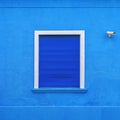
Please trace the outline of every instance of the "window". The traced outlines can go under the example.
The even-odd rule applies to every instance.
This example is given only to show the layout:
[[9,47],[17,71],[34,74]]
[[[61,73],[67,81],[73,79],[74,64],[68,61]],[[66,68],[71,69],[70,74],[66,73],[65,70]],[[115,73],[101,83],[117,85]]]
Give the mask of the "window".
[[84,52],[85,54],[84,41],[85,37],[84,36],[84,31],[35,31],[34,48],[34,89],[45,90],[66,90],[70,91],[71,90],[81,90],[85,89],[85,66],[84,59],[85,59]]

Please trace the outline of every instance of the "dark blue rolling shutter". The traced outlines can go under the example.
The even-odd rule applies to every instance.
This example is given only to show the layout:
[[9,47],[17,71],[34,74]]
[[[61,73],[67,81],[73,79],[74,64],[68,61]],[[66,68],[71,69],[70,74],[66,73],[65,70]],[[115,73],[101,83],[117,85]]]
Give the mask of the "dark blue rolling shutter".
[[79,86],[79,80],[80,68],[79,70],[80,64],[80,57],[79,59],[80,53],[80,36],[78,35],[40,35],[39,38],[39,77],[39,87],[63,87],[73,87],[78,88]]

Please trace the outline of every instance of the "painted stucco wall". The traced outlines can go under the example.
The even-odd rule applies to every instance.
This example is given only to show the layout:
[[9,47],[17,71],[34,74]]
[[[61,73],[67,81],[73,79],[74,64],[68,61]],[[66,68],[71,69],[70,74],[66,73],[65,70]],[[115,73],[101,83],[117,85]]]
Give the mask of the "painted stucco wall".
[[[74,1],[70,0],[64,1],[57,0],[57,1],[52,0],[40,1],[14,1],[7,0],[3,1],[0,1],[0,42],[1,40],[0,49],[0,92],[0,120],[13,120],[17,118],[14,115],[21,116],[16,119],[23,120],[29,119],[31,120],[39,118],[45,120],[50,118],[54,120],[58,116],[62,116],[58,119],[73,119],[73,115],[78,119],[82,118],[86,120],[89,118],[97,120],[111,119],[113,120],[116,116],[116,120],[120,117],[118,117],[120,110],[120,108],[116,106],[120,106],[120,63],[120,20],[120,0],[102,0],[100,1],[96,0]],[[32,92],[33,86],[33,79],[34,75],[33,73],[34,39],[34,30],[85,30],[86,34],[85,36],[86,58],[86,87],[88,92],[84,94],[78,93],[42,93],[36,94]],[[107,38],[106,31],[111,30],[116,32],[116,35],[112,39]],[[113,114],[113,118],[108,115]],[[48,113],[49,118],[45,117]],[[52,114],[55,112],[56,115]],[[104,106],[108,106],[107,108]]]

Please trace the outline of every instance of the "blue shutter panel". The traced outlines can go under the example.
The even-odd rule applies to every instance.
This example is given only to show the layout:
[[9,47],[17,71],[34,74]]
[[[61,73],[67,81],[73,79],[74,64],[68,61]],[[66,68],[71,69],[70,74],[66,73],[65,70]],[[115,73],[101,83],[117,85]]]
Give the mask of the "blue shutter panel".
[[60,87],[79,87],[79,80],[80,68],[79,70],[80,64],[80,57],[79,59],[80,53],[80,36],[78,35],[42,35],[40,36],[39,37],[40,40],[39,45],[39,77],[39,87]]

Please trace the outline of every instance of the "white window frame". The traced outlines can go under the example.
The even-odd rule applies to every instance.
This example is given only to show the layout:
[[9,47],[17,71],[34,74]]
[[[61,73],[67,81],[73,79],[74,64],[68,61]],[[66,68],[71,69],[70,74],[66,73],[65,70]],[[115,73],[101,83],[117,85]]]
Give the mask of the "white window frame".
[[34,89],[38,89],[40,88],[39,85],[39,81],[40,83],[39,78],[39,36],[42,35],[79,35],[80,37],[80,86],[79,84],[80,89],[84,89],[85,87],[85,32],[84,30],[80,30],[74,31],[75,30],[72,30],[68,31],[35,31],[34,36]]

